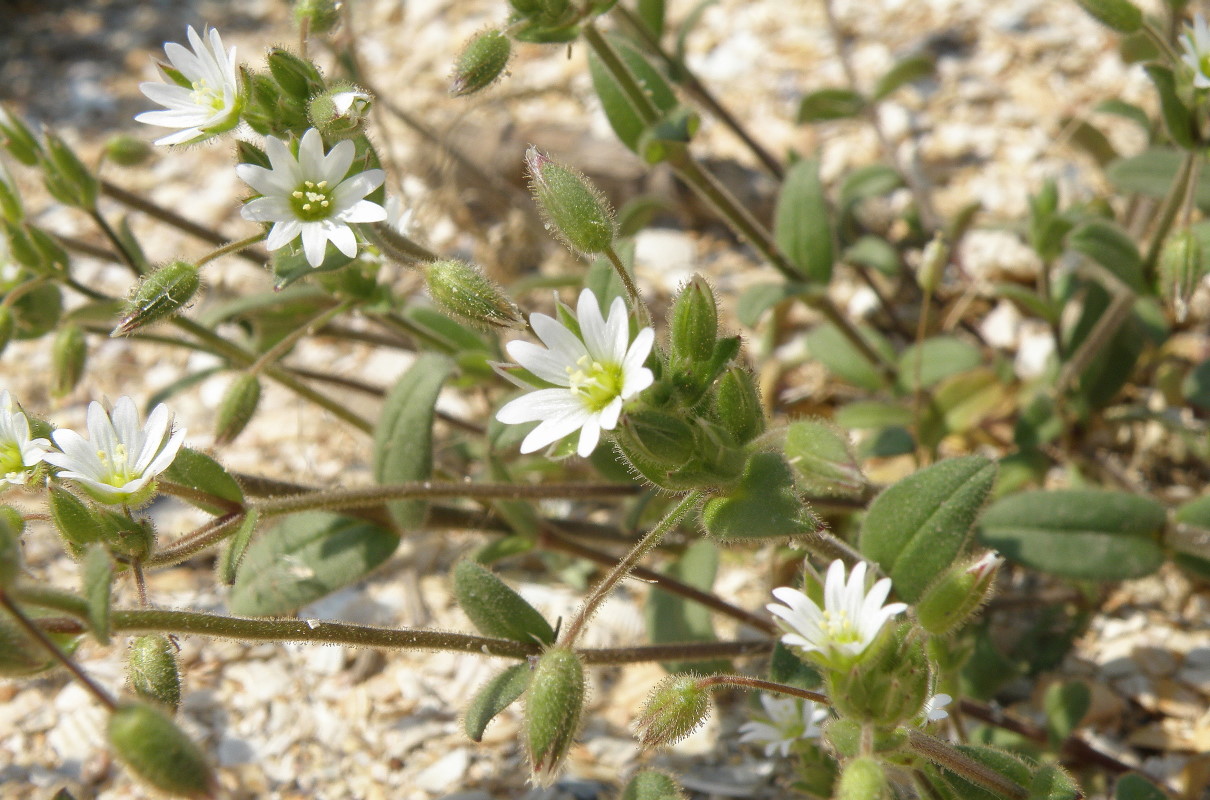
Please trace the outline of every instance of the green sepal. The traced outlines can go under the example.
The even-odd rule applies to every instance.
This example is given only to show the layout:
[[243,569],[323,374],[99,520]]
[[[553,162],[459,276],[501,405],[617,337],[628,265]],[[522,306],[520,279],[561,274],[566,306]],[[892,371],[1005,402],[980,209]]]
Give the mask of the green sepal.
[[706,502],[701,513],[703,525],[708,535],[721,541],[730,541],[800,535],[814,531],[817,525],[815,518],[799,499],[795,491],[793,474],[783,458],[777,453],[755,453],[750,458],[738,485],[724,494],[713,497]]

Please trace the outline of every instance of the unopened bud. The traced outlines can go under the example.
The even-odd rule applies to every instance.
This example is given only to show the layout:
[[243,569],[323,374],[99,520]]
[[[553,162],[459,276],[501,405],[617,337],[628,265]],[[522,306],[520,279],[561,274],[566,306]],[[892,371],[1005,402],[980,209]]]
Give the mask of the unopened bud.
[[525,697],[525,742],[534,783],[545,786],[553,782],[557,776],[578,730],[585,700],[585,680],[583,666],[578,655],[568,647],[556,646],[547,650],[537,659]]
[[37,164],[42,149],[34,136],[27,126],[19,119],[9,113],[6,109],[0,108],[0,135],[4,140],[0,143],[12,156],[26,166],[33,166]]
[[271,49],[267,57],[267,63],[273,77],[281,88],[295,101],[301,104],[306,102],[315,94],[324,90],[324,80],[315,65],[279,47]]
[[15,315],[9,306],[0,303],[0,354],[2,354],[14,336],[16,324]]
[[622,793],[620,800],[686,800],[685,793],[673,778],[662,772],[648,770],[636,774],[626,786]]
[[54,341],[52,348],[53,381],[52,394],[57,397],[65,396],[75,389],[83,374],[87,357],[87,345],[83,331],[77,325],[69,325],[60,329]]
[[294,16],[296,21],[300,26],[305,22],[310,34],[317,35],[325,34],[333,30],[340,21],[340,3],[335,0],[296,0],[294,8]]
[[261,384],[257,375],[249,373],[243,373],[236,377],[225,393],[219,406],[216,418],[215,443],[219,445],[225,445],[235,440],[248,424],[256,412],[261,395]]
[[450,92],[454,96],[462,96],[472,94],[486,88],[496,81],[505,70],[511,54],[511,41],[501,30],[489,29],[479,33],[470,40],[458,57],[455,64]]
[[45,156],[42,161],[45,185],[54,198],[67,205],[87,210],[95,209],[99,186],[97,179],[65,142],[55,134],[49,132],[45,133]]
[[134,775],[147,784],[168,794],[191,798],[212,797],[216,787],[214,775],[202,751],[162,712],[153,706],[142,703],[127,703],[119,706],[111,715],[108,726],[108,738],[113,751]]
[[15,582],[21,571],[22,558],[20,537],[24,527],[24,522],[20,514],[10,507],[4,505],[0,510],[0,590],[8,588]]
[[712,290],[704,278],[695,274],[677,296],[670,313],[669,326],[669,336],[670,354],[674,364],[681,368],[699,367],[710,361],[716,344],[718,328],[718,317],[716,301]]
[[1164,296],[1174,305],[1178,318],[1182,320],[1187,316],[1189,300],[1207,273],[1207,265],[1200,239],[1191,231],[1186,228],[1173,233],[1164,243],[1159,258],[1159,271],[1160,289]]
[[373,101],[372,95],[358,87],[346,83],[334,86],[314,96],[308,104],[308,116],[312,124],[326,137],[341,138],[349,138],[361,131],[368,117]]
[[473,560],[462,560],[456,564],[452,573],[453,592],[460,606],[478,630],[485,635],[529,643],[537,641],[543,644],[552,644],[556,634],[544,617],[517,593],[485,567]]
[[105,144],[105,155],[108,160],[121,166],[136,166],[145,162],[151,155],[153,151],[151,145],[144,139],[126,134],[120,134],[110,137]]
[[936,635],[945,635],[955,630],[977,612],[989,597],[998,571],[1004,559],[994,552],[988,552],[981,557],[958,564],[951,565],[933,585],[927,589],[917,604],[917,620],[925,630]]
[[148,634],[137,638],[132,642],[127,664],[129,681],[134,692],[142,699],[159,704],[174,713],[179,705],[181,697],[181,687],[176,655],[176,648],[168,637],[162,634]]
[[547,228],[572,250],[584,254],[600,253],[611,247],[616,234],[616,224],[612,209],[600,191],[579,172],[555,162],[532,147],[526,153],[526,164],[530,179],[530,187],[546,222]]
[[917,273],[917,283],[924,292],[929,293],[935,292],[941,284],[945,269],[949,262],[950,249],[942,234],[938,233],[924,248]]
[[19,223],[24,217],[24,211],[20,196],[15,187],[10,181],[6,171],[0,170],[0,212],[6,221],[13,223]]
[[195,297],[200,287],[199,269],[194,265],[183,261],[174,261],[153,272],[144,279],[129,300],[122,317],[111,335],[118,336],[127,334],[175,314]]
[[719,380],[715,391],[713,411],[715,417],[719,423],[735,440],[738,444],[744,444],[765,430],[765,418],[757,387],[753,375],[745,367],[731,366]]
[[700,686],[701,677],[690,674],[669,676],[653,690],[633,726],[634,732],[642,744],[648,747],[662,747],[669,746],[689,736],[705,722],[710,710],[710,697],[709,690]]
[[878,800],[884,796],[887,784],[884,769],[877,759],[869,757],[860,757],[847,762],[843,767],[834,796],[837,800]]
[[1120,33],[1131,34],[1141,29],[1143,25],[1143,18],[1141,10],[1128,0],[1077,0],[1078,4],[1089,14],[1104,25]]
[[498,286],[488,279],[475,266],[460,261],[449,260],[433,262],[426,267],[425,277],[430,297],[444,312],[483,328],[497,327],[524,329],[525,323],[523,314]]

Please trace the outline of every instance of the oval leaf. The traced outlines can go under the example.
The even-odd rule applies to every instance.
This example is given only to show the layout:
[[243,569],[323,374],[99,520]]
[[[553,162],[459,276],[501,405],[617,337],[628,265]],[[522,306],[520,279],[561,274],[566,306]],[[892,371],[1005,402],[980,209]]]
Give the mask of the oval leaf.
[[[241,487],[219,463],[209,456],[190,448],[182,447],[170,466],[163,474],[166,480],[242,507],[244,499]],[[230,508],[219,505],[202,497],[190,497],[186,496],[181,498],[211,514],[221,514],[229,512]]]
[[809,512],[795,494],[792,472],[781,456],[773,453],[756,453],[750,459],[739,485],[730,490],[729,495],[712,497],[702,508],[702,519],[706,532],[716,539],[725,541],[799,535],[814,530],[816,526]]
[[91,631],[100,644],[108,646],[110,639],[110,619],[113,567],[109,551],[101,544],[95,542],[87,546],[81,564],[83,595],[87,602],[88,620]]
[[555,638],[554,631],[542,615],[510,587],[490,571],[475,561],[464,560],[456,564],[452,573],[453,592],[460,606],[478,630],[485,635],[527,643],[552,644]]
[[[619,139],[631,150],[637,153],[641,136],[647,127],[632,106],[625,93],[598,57],[589,53],[589,66],[594,88],[601,101],[604,112]],[[659,112],[668,113],[677,103],[674,93],[661,73],[640,53],[632,47],[618,39],[611,39],[615,49],[621,59],[651,99]]]
[[819,175],[819,162],[812,160],[801,160],[793,165],[787,173],[777,201],[774,232],[777,246],[808,280],[820,284],[827,284],[831,278],[833,262],[833,234],[829,222],[830,212]]
[[826,88],[806,94],[800,102],[797,117],[798,123],[809,123],[851,118],[860,115],[866,107],[866,101],[859,93],[843,88]]
[[520,697],[528,686],[531,670],[527,662],[510,666],[491,679],[476,694],[467,710],[463,720],[465,733],[472,741],[480,742],[487,725],[496,716]]

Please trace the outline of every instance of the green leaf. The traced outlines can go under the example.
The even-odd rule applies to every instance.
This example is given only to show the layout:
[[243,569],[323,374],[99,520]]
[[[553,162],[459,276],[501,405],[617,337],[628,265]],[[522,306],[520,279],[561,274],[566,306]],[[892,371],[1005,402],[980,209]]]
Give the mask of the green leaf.
[[656,40],[660,39],[663,34],[665,23],[665,0],[638,0],[636,12],[638,17]]
[[1157,570],[1165,558],[1157,540],[1165,524],[1164,506],[1149,498],[1113,491],[1078,489],[1031,491],[1003,498],[990,507],[981,518],[978,528],[979,542],[997,550],[1007,557],[1033,568],[1072,579],[1119,580],[1141,577]]
[[[985,746],[959,744],[955,747],[968,757],[990,768],[1023,787],[1029,786],[1032,777],[1030,769],[1022,759],[1005,751]],[[942,769],[941,774],[942,778],[961,800],[1004,800],[1001,795],[968,781],[955,773]]]
[[1201,410],[1210,410],[1210,359],[1201,362],[1191,369],[1182,382],[1182,393],[1189,404]]
[[801,159],[791,167],[786,175],[776,206],[774,234],[778,248],[813,283],[825,285],[831,280],[833,263],[833,233],[829,222],[830,212],[819,175],[819,161]]
[[[886,382],[882,375],[850,341],[831,323],[817,326],[806,334],[806,344],[812,356],[819,361],[835,376],[858,387],[872,391],[877,391],[886,387]],[[868,326],[858,326],[859,332],[874,349],[886,355],[889,361],[894,359],[894,351],[887,340]]]
[[[163,477],[170,482],[228,501],[233,504],[242,505],[245,499],[241,487],[219,463],[207,455],[183,446],[168,469],[163,473]],[[231,512],[230,508],[218,505],[203,498],[182,497],[188,502],[211,514],[223,514]]]
[[1058,322],[1060,309],[1047,299],[1041,296],[1034,290],[1018,284],[1008,283],[998,283],[993,285],[992,290],[993,294],[1008,300],[1024,313],[1030,314],[1048,322]]
[[1044,699],[1044,708],[1046,712],[1046,724],[1049,740],[1052,747],[1057,747],[1077,729],[1090,707],[1091,695],[1088,685],[1080,681],[1071,681],[1064,683],[1054,683],[1047,689]]
[[[1128,192],[1134,192],[1162,199],[1168,195],[1186,157],[1183,152],[1170,148],[1152,148],[1136,156],[1119,160],[1108,166],[1106,176],[1117,189]],[[1210,207],[1210,174],[1203,169],[1195,186],[1195,203],[1204,210]]]
[[803,284],[780,282],[778,283],[764,283],[751,285],[743,291],[737,303],[736,314],[740,322],[747,327],[755,327],[766,312],[780,302],[800,294],[807,288]]
[[882,100],[902,86],[933,75],[936,69],[936,62],[932,53],[924,52],[910,55],[896,62],[887,73],[880,78],[875,87],[873,94],[874,100]]
[[1153,783],[1137,773],[1129,773],[1119,778],[1114,791],[1114,800],[1170,800],[1169,796]]
[[1117,99],[1110,99],[1101,102],[1094,107],[1094,111],[1118,116],[1133,121],[1144,133],[1151,134],[1151,121],[1146,111],[1139,106]]
[[245,515],[223,551],[216,566],[219,578],[225,585],[234,585],[238,570],[254,534],[259,521],[259,511],[252,507]]
[[72,554],[77,558],[82,555],[87,544],[97,541],[101,535],[102,525],[98,518],[89,507],[69,491],[51,483],[49,490],[49,509],[53,523],[67,544]]
[[1074,145],[1092,157],[1097,164],[1102,169],[1109,164],[1119,159],[1120,155],[1105,134],[1085,120],[1072,117],[1064,117],[1059,120],[1061,128],[1068,132],[1069,141]]
[[842,88],[825,88],[807,94],[801,99],[796,119],[800,123],[811,123],[851,118],[861,115],[866,106],[866,100],[858,92]]
[[471,741],[480,742],[487,725],[495,717],[520,697],[528,686],[531,670],[527,662],[508,667],[488,681],[475,695],[466,711],[463,721],[464,730]]
[[526,643],[552,644],[555,639],[554,631],[542,615],[510,587],[488,569],[471,559],[457,562],[452,572],[452,589],[457,602],[477,629],[484,635]]
[[937,386],[933,393],[932,411],[939,415],[944,429],[939,434],[969,432],[1005,405],[1008,395],[1004,386],[995,372],[987,368],[980,368],[948,377]]
[[81,562],[83,596],[87,603],[89,626],[94,636],[101,645],[110,644],[110,620],[113,567],[111,558],[107,549],[101,543],[91,543],[86,547]]
[[786,430],[783,448],[787,463],[793,468],[799,486],[807,493],[855,495],[861,493],[867,484],[858,464],[849,438],[834,425],[820,420],[800,420],[790,424]]
[[865,429],[876,429],[897,426],[903,427],[911,425],[913,421],[913,413],[910,407],[895,403],[876,401],[857,401],[841,407],[836,413],[835,421],[844,429],[856,430]]
[[841,186],[839,205],[844,208],[864,199],[888,194],[904,184],[898,172],[889,166],[878,164],[872,164],[852,170],[845,178]]
[[769,677],[771,681],[809,690],[813,690],[821,684],[822,679],[819,673],[795,654],[792,650],[779,641],[774,646],[770,659]]
[[[647,126],[632,106],[625,93],[609,71],[595,54],[589,52],[589,67],[594,87],[600,100],[606,116],[619,139],[631,150],[638,154],[640,139]],[[632,74],[643,88],[661,114],[669,113],[677,104],[676,96],[662,74],[638,51],[620,39],[610,38],[615,50]]]
[[707,534],[721,541],[731,541],[800,535],[815,529],[815,524],[795,493],[793,473],[779,454],[758,452],[752,455],[739,484],[726,495],[712,497],[702,508],[702,520]]
[[1034,775],[1029,787],[1030,791],[1029,800],[1076,800],[1083,796],[1078,786],[1069,774],[1059,766],[1054,764],[1048,764],[1039,769]]
[[1182,100],[1178,92],[1174,75],[1170,68],[1157,64],[1147,64],[1144,68],[1156,88],[1160,98],[1161,114],[1170,137],[1180,147],[1191,150],[1197,147],[1197,132],[1191,112]]
[[890,243],[879,237],[865,234],[845,251],[843,258],[845,262],[871,268],[889,277],[898,276],[901,272],[901,264],[898,252]]
[[943,461],[914,473],[883,491],[872,503],[862,523],[859,546],[862,553],[880,565],[885,573],[891,577],[896,593],[909,603],[917,600],[939,574],[960,556],[968,540],[970,530],[993,486],[996,474],[996,463],[980,456],[966,456]]
[[293,613],[303,606],[360,579],[388,558],[401,540],[397,534],[362,520],[324,512],[307,512],[291,516],[259,537],[248,547],[229,599],[229,608],[233,614],[251,616],[279,616]]
[[1068,235],[1067,244],[1069,248],[1084,255],[1102,265],[1139,295],[1146,291],[1143,269],[1143,260],[1133,238],[1119,226],[1106,220],[1094,219],[1076,228]]
[[[381,485],[426,480],[432,476],[432,429],[436,403],[441,387],[453,369],[453,361],[443,356],[429,353],[420,356],[400,378],[387,397],[374,436],[373,468],[375,478]],[[392,517],[402,531],[410,531],[421,525],[429,507],[424,499],[390,501],[386,504]]]
[[916,375],[919,367],[920,385],[930,387],[948,377],[975,368],[983,362],[983,355],[977,347],[963,340],[949,336],[938,336],[926,340],[919,345],[912,344],[902,352],[898,361],[900,390],[911,391],[917,387]]
[[319,267],[313,267],[309,262],[301,246],[291,245],[273,252],[272,266],[274,279],[274,288],[278,290],[284,289],[298,281],[314,274],[334,271],[345,267],[352,263],[355,259],[346,255],[334,246],[326,248],[324,259]]
[[[704,606],[654,586],[649,594],[644,611],[647,630],[652,644],[669,644],[683,642],[710,642],[718,640],[713,627],[711,612]],[[699,540],[687,548],[680,558],[665,570],[667,575],[704,592],[711,593],[718,567],[719,555],[717,546],[709,540]],[[702,662],[663,662],[664,668],[670,672],[694,671],[706,674],[727,671],[732,667],[725,658]]]

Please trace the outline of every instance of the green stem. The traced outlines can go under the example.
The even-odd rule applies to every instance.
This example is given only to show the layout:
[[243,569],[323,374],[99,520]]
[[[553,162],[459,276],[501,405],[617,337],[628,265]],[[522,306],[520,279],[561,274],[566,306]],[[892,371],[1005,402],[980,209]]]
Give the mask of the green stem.
[[652,323],[649,310],[640,297],[637,287],[613,246],[606,246],[604,253],[622,282],[637,316],[640,329],[646,327],[651,327]]
[[812,308],[817,311],[840,332],[881,375],[884,380],[893,385],[897,382],[898,374],[897,366],[868,342],[862,334],[836,306],[827,295],[805,296],[804,301]]
[[163,567],[175,565],[184,561],[225,539],[237,530],[246,517],[241,513],[230,513],[212,520],[168,546],[157,551],[142,563],[149,567]]
[[94,208],[88,211],[90,216],[114,246],[122,262],[137,276],[142,276],[142,271],[133,254],[128,250],[126,245],[100,212]]
[[401,263],[408,264],[426,263],[441,260],[440,256],[399,233],[385,223],[374,223],[369,225],[364,225],[360,228],[366,236],[385,251],[390,256]]
[[1196,161],[1200,156],[1191,150],[1186,155],[1181,165],[1181,169],[1166,196],[1153,232],[1144,263],[1144,279],[1149,283],[1154,282],[1156,265],[1165,240],[1190,190],[1190,183]]
[[317,314],[308,322],[301,324],[262,354],[248,367],[247,372],[253,375],[257,375],[279,360],[305,336],[312,334],[324,325],[351,308],[355,305],[355,301],[347,300]]
[[620,581],[627,576],[642,558],[653,549],[684,515],[697,506],[705,497],[707,493],[701,490],[696,490],[689,493],[637,542],[631,550],[614,568],[605,578],[596,585],[585,599],[567,628],[562,638],[562,643],[568,647],[573,647],[587,621]]
[[262,233],[239,240],[233,241],[219,247],[208,254],[197,260],[195,266],[200,267],[209,262],[229,254],[240,252],[265,239],[267,234],[263,232]]
[[989,767],[970,758],[946,742],[914,729],[908,729],[908,747],[930,761],[983,787],[1015,800],[1027,800],[1030,795],[1028,790]]
[[738,675],[713,675],[696,681],[696,686],[701,689],[707,689],[717,686],[726,686],[757,690],[800,698],[827,705],[831,704],[829,698],[824,694],[779,683]]

